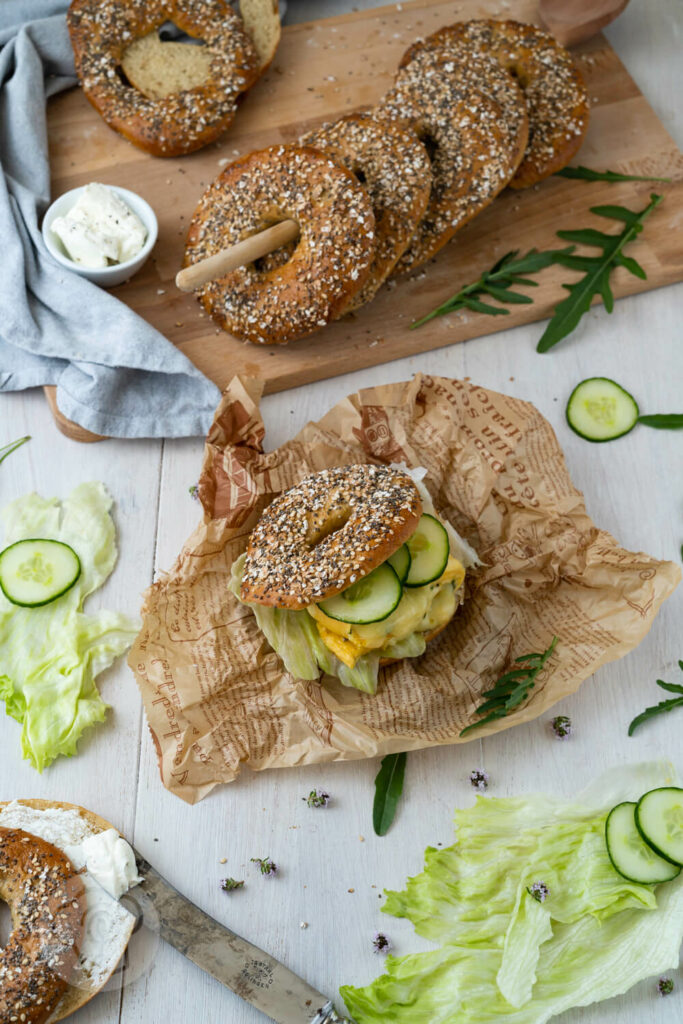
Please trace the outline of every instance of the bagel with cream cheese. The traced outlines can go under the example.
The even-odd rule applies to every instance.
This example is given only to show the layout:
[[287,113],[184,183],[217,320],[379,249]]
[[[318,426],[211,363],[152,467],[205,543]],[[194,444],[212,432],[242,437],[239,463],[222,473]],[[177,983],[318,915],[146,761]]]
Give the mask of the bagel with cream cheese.
[[265,509],[250,535],[246,552],[233,565],[229,590],[255,615],[256,624],[294,677],[317,680],[322,673],[336,677],[345,685],[375,693],[380,666],[424,653],[427,643],[448,625],[464,598],[465,569],[478,563],[476,553],[436,511],[418,472],[392,466],[361,464],[327,469],[307,477],[280,495]]
[[37,799],[0,802],[0,897],[9,903],[14,928],[0,956],[0,1022],[24,1021],[28,1024],[53,1024],[79,1009],[105,986],[120,961],[134,928],[137,919],[115,900],[101,892],[100,885],[89,877],[89,871],[80,860],[81,842],[103,833],[118,832],[105,819],[77,805]]

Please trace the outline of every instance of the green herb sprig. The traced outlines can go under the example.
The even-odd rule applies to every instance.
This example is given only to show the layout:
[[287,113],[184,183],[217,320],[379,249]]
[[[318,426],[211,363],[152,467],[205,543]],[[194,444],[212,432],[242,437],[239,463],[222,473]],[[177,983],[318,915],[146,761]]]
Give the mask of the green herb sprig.
[[0,464],[10,455],[20,447],[31,439],[32,436],[28,435],[11,442],[0,448]]
[[660,177],[623,174],[609,170],[599,171],[579,165],[575,167],[566,167],[554,173],[555,175],[569,179],[582,180],[593,182],[608,182],[612,183],[634,181],[650,181],[668,183],[673,179],[666,177]]
[[489,271],[485,271],[478,280],[464,287],[444,303],[411,325],[411,330],[419,327],[433,319],[465,308],[475,312],[486,313],[490,315],[508,315],[510,311],[501,305],[495,306],[481,301],[479,296],[485,295],[500,303],[519,304],[529,304],[534,301],[531,297],[511,289],[520,285],[538,287],[538,282],[528,279],[525,275],[538,272],[554,263],[558,255],[570,255],[574,250],[574,245],[563,249],[540,252],[534,248],[519,258],[519,250],[514,250],[505,254]]
[[471,724],[461,731],[461,736],[489,722],[506,716],[524,701],[535,684],[536,677],[551,656],[559,639],[555,635],[548,648],[543,653],[532,653],[515,658],[515,664],[523,667],[513,668],[500,677],[493,688],[483,693],[483,697],[488,698],[475,710],[475,714],[485,716],[479,721]]
[[375,833],[380,836],[384,836],[393,822],[398,804],[403,788],[407,756],[405,752],[390,754],[383,758],[380,769],[375,780],[375,794],[373,806],[373,825]]
[[[464,309],[491,315],[505,315],[510,312],[503,305],[527,304],[533,301],[530,296],[512,289],[518,285],[538,286],[524,275],[537,272],[553,264],[583,272],[583,277],[575,283],[562,285],[570,294],[558,304],[537,346],[537,351],[546,352],[574,330],[596,295],[601,295],[607,312],[612,313],[614,302],[610,281],[611,271],[620,266],[643,280],[648,276],[637,260],[623,254],[624,247],[642,231],[644,220],[662,200],[662,196],[652,193],[648,204],[642,211],[633,211],[621,206],[609,205],[590,207],[591,212],[599,216],[623,222],[625,226],[619,234],[613,235],[591,228],[558,231],[557,235],[564,240],[602,249],[600,256],[576,255],[574,245],[562,249],[542,251],[531,250],[524,256],[518,258],[518,250],[507,253],[488,271],[484,272],[478,280],[464,287],[445,302],[412,324],[411,329],[418,328],[432,319]],[[481,300],[483,294],[502,304],[496,306]]]
[[[656,683],[660,688],[678,695],[677,697],[665,700],[656,705],[651,706],[647,708],[640,714],[633,719],[628,728],[628,735],[632,736],[635,730],[643,723],[660,714],[668,712],[677,707],[683,707],[683,685],[673,684],[657,679]],[[678,660],[679,667],[683,672],[683,660]]]
[[544,353],[557,344],[575,329],[582,317],[589,310],[593,297],[601,295],[606,311],[611,314],[615,303],[610,283],[611,272],[618,267],[623,267],[636,277],[646,280],[646,272],[636,260],[623,254],[623,248],[643,230],[643,222],[662,200],[662,196],[652,193],[646,207],[640,211],[632,211],[622,206],[606,205],[591,207],[591,212],[603,218],[614,219],[624,222],[625,227],[618,235],[611,235],[591,228],[558,231],[557,235],[564,240],[602,249],[601,256],[592,256],[557,253],[553,262],[569,269],[583,271],[583,277],[575,283],[562,285],[570,294],[556,306],[551,319],[537,345],[537,351]]

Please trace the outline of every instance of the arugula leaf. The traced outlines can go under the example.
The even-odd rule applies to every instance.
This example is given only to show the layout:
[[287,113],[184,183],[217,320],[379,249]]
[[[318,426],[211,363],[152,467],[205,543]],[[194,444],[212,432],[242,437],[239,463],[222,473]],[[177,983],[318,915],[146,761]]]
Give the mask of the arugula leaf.
[[0,464],[11,454],[32,438],[28,435],[9,443],[1,448],[0,449]]
[[591,207],[591,211],[599,216],[623,221],[625,226],[621,234],[611,235],[593,229],[563,230],[556,232],[564,240],[603,249],[600,256],[567,255],[557,254],[554,262],[570,269],[584,272],[584,276],[576,283],[562,285],[570,294],[559,303],[537,346],[537,352],[547,352],[575,329],[582,317],[589,309],[594,295],[601,295],[607,312],[612,312],[614,301],[610,285],[610,274],[614,268],[621,266],[642,279],[646,279],[646,273],[637,261],[622,254],[622,249],[642,231],[644,220],[661,201],[663,197],[653,193],[648,204],[643,210],[634,212],[624,207],[612,205]]
[[554,651],[559,638],[554,636],[549,646],[544,652],[524,655],[515,659],[515,664],[524,664],[523,668],[513,669],[502,675],[492,689],[484,692],[482,696],[488,698],[474,712],[479,715],[486,715],[480,721],[473,723],[462,730],[460,734],[462,736],[474,729],[489,722],[505,716],[523,702],[535,684],[536,677]]
[[375,780],[375,794],[373,806],[373,825],[375,833],[379,836],[384,836],[393,822],[399,800],[402,793],[407,756],[405,752],[390,754],[383,758],[380,769]]
[[650,415],[643,415],[639,416],[637,422],[644,425],[657,429],[683,429],[683,414],[654,414]]
[[516,304],[527,304],[533,301],[531,297],[511,289],[521,285],[537,287],[538,283],[523,276],[531,273],[535,273],[553,264],[558,255],[569,256],[574,250],[573,245],[563,249],[540,252],[534,248],[519,258],[519,249],[509,252],[499,259],[490,270],[484,272],[478,280],[464,287],[445,302],[411,325],[411,330],[421,326],[432,319],[466,308],[476,312],[486,313],[490,315],[507,315],[510,311],[500,306],[495,306],[482,302],[478,296],[486,295],[501,303]]
[[653,181],[669,183],[672,178],[633,175],[623,174],[609,170],[603,171],[598,171],[580,165],[575,167],[566,167],[555,173],[555,175],[570,179],[579,179],[593,182],[598,181],[613,182],[636,181]]
[[[675,698],[663,701],[656,705],[648,707],[641,713],[633,719],[628,728],[628,735],[632,736],[634,732],[640,725],[659,714],[668,712],[677,707],[683,707],[683,685],[668,683],[662,680],[655,680],[658,686],[668,692],[670,692],[680,695]],[[683,672],[683,660],[678,660],[679,667]]]

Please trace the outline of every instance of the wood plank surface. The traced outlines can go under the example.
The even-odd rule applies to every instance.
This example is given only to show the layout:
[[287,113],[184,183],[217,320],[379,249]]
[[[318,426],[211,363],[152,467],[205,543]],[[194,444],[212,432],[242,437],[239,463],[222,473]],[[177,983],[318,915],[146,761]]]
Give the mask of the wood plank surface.
[[558,227],[595,226],[612,231],[605,221],[587,212],[590,206],[610,201],[641,209],[655,187],[666,199],[649,220],[645,232],[629,251],[640,260],[649,275],[644,282],[621,269],[614,275],[614,294],[621,296],[683,279],[683,253],[677,228],[683,216],[683,156],[606,39],[601,34],[576,51],[592,104],[591,126],[578,158],[587,166],[675,178],[673,184],[625,183],[617,185],[552,178],[524,192],[507,190],[424,269],[381,290],[377,297],[359,312],[287,346],[262,347],[240,341],[218,329],[192,296],[179,293],[172,280],[181,265],[186,229],[200,195],[227,162],[248,151],[296,138],[305,130],[359,106],[375,103],[390,84],[399,58],[410,41],[456,19],[495,14],[534,21],[535,0],[522,0],[503,12],[496,0],[463,0],[458,5],[442,0],[417,0],[287,27],[271,70],[247,96],[230,130],[218,143],[186,158],[162,160],[141,152],[108,129],[77,88],[55,98],[49,105],[49,136],[54,195],[94,179],[136,190],[154,206],[159,220],[159,241],[145,269],[113,292],[169,338],[222,389],[236,372],[263,379],[269,393],[415,354],[546,317],[564,293],[560,282],[574,279],[571,272],[554,268],[543,273],[532,304],[513,307],[510,315],[496,318],[467,312],[437,320],[414,332],[409,324],[511,249],[556,247]]

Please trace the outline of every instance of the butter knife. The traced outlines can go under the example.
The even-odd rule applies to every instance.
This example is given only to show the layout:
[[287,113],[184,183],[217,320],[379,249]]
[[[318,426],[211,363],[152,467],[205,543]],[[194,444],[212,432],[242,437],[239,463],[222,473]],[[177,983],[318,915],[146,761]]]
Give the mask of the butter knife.
[[130,892],[132,898],[140,890],[150,901],[158,918],[159,935],[190,960],[278,1024],[354,1024],[349,1019],[338,1015],[331,1000],[317,991],[267,953],[234,933],[198,908],[181,894],[151,866],[139,852],[134,850],[138,872],[143,881]]

